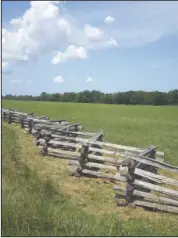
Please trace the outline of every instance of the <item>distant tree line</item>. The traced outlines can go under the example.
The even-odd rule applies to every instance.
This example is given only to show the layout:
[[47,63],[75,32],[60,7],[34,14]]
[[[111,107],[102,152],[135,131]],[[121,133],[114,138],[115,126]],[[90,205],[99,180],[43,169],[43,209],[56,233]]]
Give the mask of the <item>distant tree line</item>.
[[58,93],[53,94],[49,94],[45,92],[42,92],[40,96],[25,95],[21,95],[17,96],[9,94],[5,96],[2,96],[3,99],[15,100],[32,101],[44,101],[65,102],[89,103],[119,104],[138,105],[173,105],[177,104],[178,106],[178,90],[173,90],[166,93],[167,92],[162,92],[156,91],[152,92],[138,91],[132,91],[113,93],[103,93],[99,91],[94,90],[92,91],[84,90],[86,91],[78,92],[79,93],[70,92],[62,94]]

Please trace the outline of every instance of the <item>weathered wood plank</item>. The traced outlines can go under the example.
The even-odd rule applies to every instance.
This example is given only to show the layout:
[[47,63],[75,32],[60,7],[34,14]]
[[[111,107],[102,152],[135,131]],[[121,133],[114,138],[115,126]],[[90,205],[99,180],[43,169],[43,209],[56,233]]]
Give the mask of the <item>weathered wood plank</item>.
[[178,208],[173,206],[169,206],[155,203],[143,201],[137,200],[135,200],[134,203],[136,205],[144,207],[147,207],[160,210],[168,212],[177,213],[178,213]]
[[25,113],[14,111],[8,111],[14,114],[12,115],[17,115],[15,116],[22,115],[27,116],[28,114],[29,113]]
[[42,122],[38,123],[40,122],[35,122],[35,120],[33,120],[34,124],[34,128],[37,129],[45,129],[57,131],[62,129],[64,126],[65,125],[54,123],[49,122],[43,123],[45,122],[41,123]]
[[[150,193],[141,191],[134,189],[134,196],[137,197],[142,197],[147,200],[151,200],[158,203],[171,205],[176,206],[178,206],[178,201],[176,200],[171,199],[166,197],[159,196],[155,194]],[[113,186],[113,189],[119,192],[119,194],[121,193],[122,195],[126,195],[126,189],[124,189],[118,186]]]
[[90,154],[88,155],[88,159],[91,159],[101,161],[110,163],[115,165],[118,166],[122,163],[123,160],[121,159],[115,159],[108,157],[96,155]]
[[82,145],[80,144],[68,142],[59,141],[55,141],[55,143],[51,140],[47,143],[50,145],[56,145],[70,147],[78,149],[81,149],[82,147]]
[[159,175],[149,172],[136,168],[134,172],[134,174],[147,178],[158,183],[164,183],[176,186],[178,186],[178,180],[172,179],[162,175]]
[[145,158],[141,156],[137,155],[136,156],[131,154],[132,153],[125,153],[125,156],[129,159],[131,159],[142,163],[145,164],[153,166],[157,168],[165,169],[169,170],[173,172],[178,172],[178,167],[170,165],[166,163],[162,162],[149,158]]
[[174,199],[178,199],[178,191],[174,191],[176,190],[166,188],[156,185],[146,182],[135,179],[133,183],[133,184],[141,187],[150,189],[157,192],[164,194],[168,196],[174,197]]
[[55,152],[53,153],[64,155],[64,154],[70,156],[74,156],[79,158],[80,157],[80,153],[78,152],[72,151],[68,151],[60,149],[56,149],[50,148],[48,146],[48,152]]
[[[66,136],[62,135],[61,136],[61,132],[65,132],[65,134],[69,134],[74,135],[74,139],[75,137],[75,136],[79,135],[86,136],[92,136],[96,135],[96,133],[86,132],[79,132],[67,131],[59,130],[61,131],[53,130],[48,130],[42,129],[41,133],[47,134],[51,134],[51,137],[65,139],[64,137]],[[85,139],[82,141],[85,142]],[[52,133],[53,132],[55,133]]]

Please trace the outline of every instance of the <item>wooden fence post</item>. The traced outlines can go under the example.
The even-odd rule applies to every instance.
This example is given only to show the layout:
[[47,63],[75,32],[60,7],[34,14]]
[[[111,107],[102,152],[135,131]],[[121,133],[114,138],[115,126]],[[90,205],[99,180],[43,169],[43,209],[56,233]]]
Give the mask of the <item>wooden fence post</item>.
[[[91,140],[96,141],[102,142],[103,141],[103,137],[104,133],[105,132],[101,131],[100,132],[92,137]],[[96,144],[92,144],[91,147],[101,149],[103,148],[101,146]],[[94,152],[93,154],[95,155],[102,156],[102,153],[100,152]],[[96,168],[93,168],[94,171],[98,171],[100,169]],[[96,163],[99,161],[93,160],[92,161],[92,162],[96,162]],[[91,153],[93,152],[88,152]],[[99,162],[102,163],[104,162]]]
[[26,118],[22,115],[21,117],[20,115],[20,122],[21,128],[24,128],[24,118]]
[[35,137],[35,144],[38,146],[40,144],[39,139],[42,138],[41,131],[40,129],[36,134]]
[[[136,167],[137,162],[131,159],[125,159],[120,166],[117,166],[117,169],[120,170],[119,173],[123,178],[119,181],[121,181],[126,182],[126,185],[125,189],[119,191],[119,195],[117,192],[114,197],[117,202],[117,205],[121,206],[125,206],[133,204],[134,200],[134,187],[133,183],[135,178],[134,172]],[[126,180],[124,181],[124,177]]]
[[[149,147],[141,153],[141,156],[147,156],[149,158],[156,159],[156,146],[152,145]],[[137,163],[136,167],[143,170],[157,174],[158,170],[159,169],[153,166],[149,165],[148,165],[141,163]],[[152,190],[145,188],[139,188],[140,191],[149,192]],[[137,176],[139,179],[146,182],[150,180],[149,179],[142,177],[144,178],[142,178],[138,176]],[[152,183],[154,184],[153,180]],[[136,187],[137,189],[137,186]]]
[[74,131],[77,132],[78,130],[78,125],[75,125],[75,127]]
[[44,142],[42,151],[40,153],[43,155],[41,156],[46,156],[48,152],[48,148],[49,144],[48,143],[50,140],[51,139],[50,136],[46,136],[44,137],[45,141],[46,142]]
[[[151,150],[149,156],[147,157],[154,159],[156,159],[156,148],[155,148]],[[149,171],[154,173],[157,174],[158,173],[158,169],[156,167],[150,166]]]
[[133,203],[134,199],[134,187],[133,183],[135,178],[134,171],[137,163],[135,163],[137,162],[133,160],[129,160],[128,163],[128,170],[127,179],[126,194],[126,201],[129,203],[127,204],[132,203]]
[[80,177],[83,169],[84,169],[85,166],[87,161],[88,154],[89,148],[88,144],[83,144],[82,146],[81,155],[79,159],[79,163],[80,163],[79,167],[76,169],[76,173],[75,175],[76,177]]
[[[151,159],[156,159],[156,146],[152,145],[149,147],[140,154],[140,156],[144,157],[153,158]],[[155,173],[157,173],[157,168],[154,167],[150,165],[146,165],[142,163],[138,163],[137,166],[137,168],[143,169],[143,170]]]
[[28,124],[29,134],[31,134],[33,126],[33,120],[31,119],[29,119]]
[[13,113],[9,112],[8,119],[8,124],[11,124],[12,122],[12,114]]

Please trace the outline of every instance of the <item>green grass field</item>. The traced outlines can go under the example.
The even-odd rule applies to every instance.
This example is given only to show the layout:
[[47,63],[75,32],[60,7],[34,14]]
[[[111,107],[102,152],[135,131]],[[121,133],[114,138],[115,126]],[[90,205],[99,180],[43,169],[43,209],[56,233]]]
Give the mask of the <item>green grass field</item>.
[[[67,160],[61,160],[48,157],[40,157],[39,150],[32,142],[32,137],[24,132],[18,125],[7,125],[7,123],[3,123],[2,138],[3,142],[2,149],[2,235],[7,236],[178,236],[178,223],[177,216],[172,214],[149,212],[141,208],[116,207],[113,197],[115,192],[112,189],[113,184],[106,184],[99,180],[84,178],[77,179],[67,175]],[[34,112],[38,115],[46,115],[54,119],[65,119],[73,122],[77,122],[81,123],[86,131],[97,131],[102,128],[105,133],[104,140],[120,144],[144,147],[154,144],[161,150],[165,151],[165,160],[171,164],[178,165],[178,107],[127,106],[111,105],[83,104],[39,102],[3,101],[3,107],[8,108],[14,108],[21,111],[28,112]]]

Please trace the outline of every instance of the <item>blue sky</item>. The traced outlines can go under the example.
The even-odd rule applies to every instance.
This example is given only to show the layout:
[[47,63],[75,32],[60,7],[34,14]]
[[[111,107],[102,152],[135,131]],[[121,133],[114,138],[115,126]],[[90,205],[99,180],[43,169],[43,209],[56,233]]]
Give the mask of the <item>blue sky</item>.
[[84,90],[99,90],[105,92],[112,92],[132,90],[143,90],[150,91],[154,90],[165,91],[178,88],[178,2],[130,2],[122,1],[114,2],[110,1],[106,2],[57,2],[53,1],[37,2],[22,2],[3,2],[2,5],[2,82],[2,90],[3,94],[24,94],[38,95],[44,91],[50,93],[76,92]]

